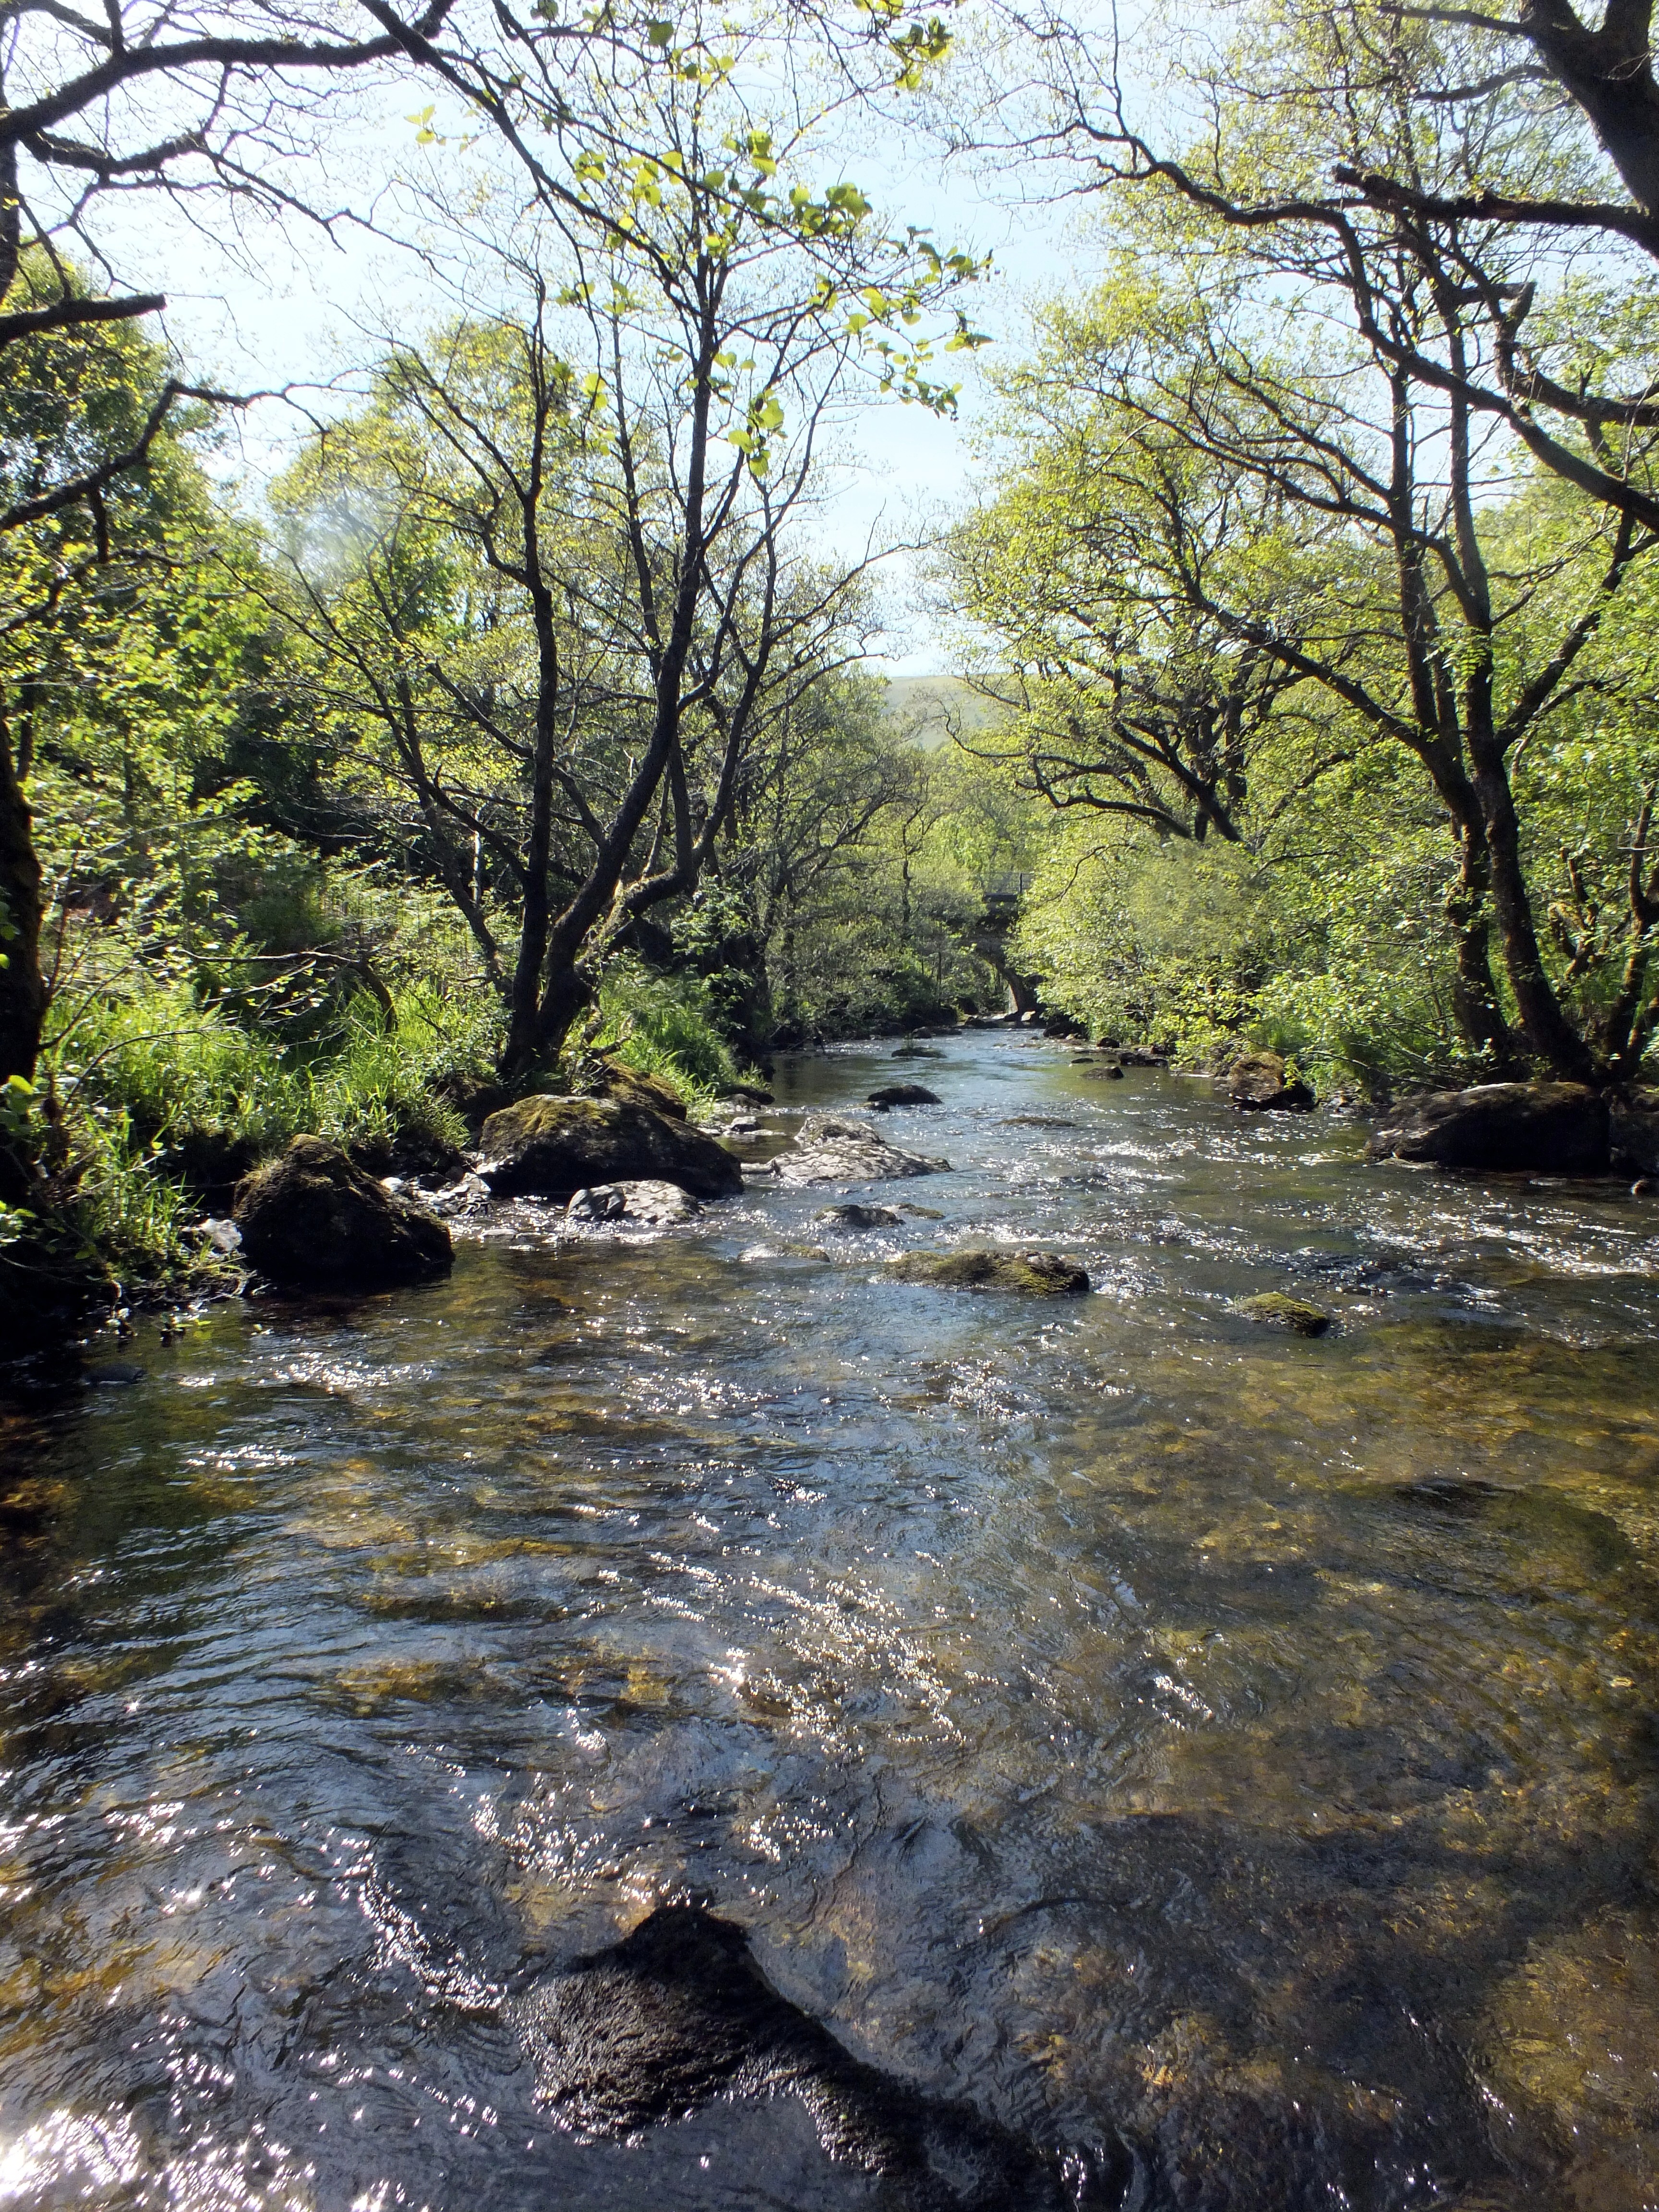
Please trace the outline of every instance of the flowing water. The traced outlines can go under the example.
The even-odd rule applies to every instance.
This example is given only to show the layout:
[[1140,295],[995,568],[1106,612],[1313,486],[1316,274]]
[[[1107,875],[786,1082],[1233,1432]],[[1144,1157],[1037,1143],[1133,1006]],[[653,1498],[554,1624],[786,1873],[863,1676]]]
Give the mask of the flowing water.
[[[1469,2206],[1632,2212],[1659,2202],[1659,1937],[1653,1720],[1659,1650],[1659,1210],[1611,1186],[1460,1181],[1362,1161],[1364,1127],[1335,1116],[1236,1118],[1197,1084],[1146,1071],[1109,1085],[1032,1040],[981,1032],[920,1063],[853,1049],[779,1068],[782,1103],[848,1104],[878,1081],[921,1075],[945,1103],[888,1117],[894,1139],[951,1158],[952,1173],[854,1194],[941,1215],[851,1234],[811,1219],[841,1192],[756,1193],[665,1235],[563,1237],[525,1209],[435,1287],[344,1302],[223,1304],[169,1346],[142,1330],[125,1388],[37,1382],[0,1426],[0,2204],[133,2207],[830,2212],[908,2201],[879,2175],[828,2156],[798,2100],[720,2101],[620,2141],[556,2124],[503,1996],[619,1937],[663,1900],[698,1900],[744,1929],[772,1986],[862,2060],[1051,2148],[1073,2176],[1119,2136],[1134,2148],[1136,2202],[1253,2212]],[[901,1285],[884,1268],[900,1249],[1010,1238],[1083,1258],[1095,1293],[1054,1301]],[[1313,1297],[1339,1322],[1316,1341],[1263,1331],[1232,1305],[1273,1287]]]

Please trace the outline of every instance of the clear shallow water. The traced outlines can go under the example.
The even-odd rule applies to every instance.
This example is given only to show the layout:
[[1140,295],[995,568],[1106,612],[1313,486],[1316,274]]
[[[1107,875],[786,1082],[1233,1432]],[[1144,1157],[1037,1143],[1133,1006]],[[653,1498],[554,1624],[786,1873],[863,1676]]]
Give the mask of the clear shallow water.
[[[1177,1078],[1093,1081],[1059,1048],[982,1034],[919,1063],[850,1052],[780,1068],[781,1100],[843,1105],[894,1077],[927,1080],[946,1104],[888,1117],[889,1134],[954,1162],[952,1174],[857,1193],[945,1215],[848,1236],[811,1219],[839,1193],[755,1194],[665,1237],[559,1242],[528,1212],[434,1288],[329,1305],[238,1302],[168,1347],[143,1338],[136,1386],[33,1390],[0,1419],[0,2205],[228,2208],[825,2208],[902,2203],[881,2179],[828,2160],[796,2101],[717,2106],[628,2142],[583,2142],[550,2124],[501,1996],[545,1966],[612,1942],[658,1902],[694,1898],[744,1926],[770,1981],[861,2058],[1060,2149],[1130,2137],[1148,2203],[1256,2212],[1449,2206],[1633,2212],[1659,2202],[1659,1938],[1653,1724],[1659,1638],[1659,1213],[1610,1187],[1463,1182],[1362,1163],[1363,1129],[1327,1115],[1239,1121]],[[897,1249],[1005,1236],[1083,1257],[1097,1294],[1050,1304],[897,1285],[881,1269]],[[1265,1334],[1228,1311],[1231,1299],[1282,1286],[1323,1303],[1341,1326],[1317,1342]]]

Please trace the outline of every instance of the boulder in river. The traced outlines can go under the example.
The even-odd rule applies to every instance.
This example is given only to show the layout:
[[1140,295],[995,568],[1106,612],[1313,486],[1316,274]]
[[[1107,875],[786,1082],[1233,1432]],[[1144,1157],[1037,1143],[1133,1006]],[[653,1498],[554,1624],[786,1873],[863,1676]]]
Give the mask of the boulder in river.
[[701,1203],[678,1185],[658,1179],[640,1178],[594,1186],[576,1192],[566,1208],[567,1218],[575,1222],[625,1222],[650,1226],[672,1226],[701,1214]]
[[814,1215],[814,1220],[847,1230],[863,1231],[883,1227],[898,1227],[902,1225],[904,1216],[895,1208],[857,1203],[848,1203],[826,1209]]
[[607,1058],[601,1061],[600,1095],[626,1103],[644,1107],[673,1120],[684,1121],[687,1117],[686,1103],[675,1086],[662,1076],[638,1070],[621,1060]]
[[[546,1975],[508,2005],[508,2015],[534,2067],[538,2098],[561,2126],[581,2135],[623,2138],[726,2099],[750,2099],[777,2110],[796,2097],[810,2114],[827,2159],[881,2177],[881,2201],[902,2212],[957,2212],[1018,2206],[1024,2212],[1060,2212],[1063,2206],[1121,2204],[1130,2180],[1130,2155],[1117,2147],[1091,2174],[1079,2162],[1068,2187],[1058,2160],[964,2104],[940,2100],[853,2056],[823,2025],[775,1991],[759,1970],[742,1928],[690,1904],[658,1906],[624,1940]],[[772,2175],[755,2175],[756,2200],[775,2201]]]
[[816,1114],[805,1119],[793,1146],[768,1164],[766,1168],[784,1187],[871,1182],[947,1171],[949,1162],[913,1153],[889,1143],[866,1122]]
[[1267,1050],[1250,1050],[1232,1063],[1224,1079],[1229,1102],[1239,1111],[1308,1111],[1316,1103],[1312,1089],[1297,1077],[1287,1077],[1286,1063],[1281,1055]]
[[672,1182],[701,1200],[736,1195],[742,1188],[742,1170],[734,1157],[711,1137],[685,1121],[669,1119],[653,1109],[622,1100],[542,1095],[520,1101],[491,1116],[483,1126],[479,1172],[495,1195],[569,1199],[577,1191],[602,1184],[647,1179]]
[[1647,1177],[1659,1172],[1659,1089],[1638,1087],[1616,1097],[1611,1101],[1609,1136],[1613,1165],[1625,1171]]
[[942,1103],[937,1094],[921,1084],[898,1083],[878,1087],[868,1094],[866,1103],[878,1111],[894,1108],[937,1105]]
[[1232,1310],[1255,1322],[1310,1337],[1322,1335],[1332,1327],[1332,1316],[1308,1302],[1285,1293],[1274,1291],[1260,1294],[1238,1302]]
[[1480,1172],[1540,1172],[1576,1176],[1604,1172],[1609,1165],[1609,1109],[1607,1098],[1583,1085],[1564,1083],[1500,1083],[1460,1091],[1431,1093],[1407,1100],[1381,1119],[1369,1145],[1370,1157],[1429,1164]]
[[918,1252],[904,1255],[889,1264],[902,1280],[944,1287],[988,1288],[1043,1296],[1083,1294],[1091,1289],[1090,1277],[1079,1264],[1051,1253],[972,1248],[949,1252]]
[[232,1218],[240,1234],[240,1256],[276,1283],[295,1286],[385,1286],[441,1274],[453,1262],[449,1230],[436,1217],[403,1196],[390,1193],[334,1146],[313,1135],[298,1135],[281,1155],[253,1171],[236,1187]]

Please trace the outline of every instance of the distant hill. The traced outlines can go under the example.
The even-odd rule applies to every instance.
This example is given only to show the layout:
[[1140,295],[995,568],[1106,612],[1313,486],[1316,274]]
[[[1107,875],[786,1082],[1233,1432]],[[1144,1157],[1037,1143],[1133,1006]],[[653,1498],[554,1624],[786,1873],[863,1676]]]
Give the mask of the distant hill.
[[885,700],[890,718],[913,729],[916,743],[929,750],[947,741],[954,726],[971,739],[992,729],[1002,717],[999,708],[971,690],[963,679],[948,676],[889,678]]

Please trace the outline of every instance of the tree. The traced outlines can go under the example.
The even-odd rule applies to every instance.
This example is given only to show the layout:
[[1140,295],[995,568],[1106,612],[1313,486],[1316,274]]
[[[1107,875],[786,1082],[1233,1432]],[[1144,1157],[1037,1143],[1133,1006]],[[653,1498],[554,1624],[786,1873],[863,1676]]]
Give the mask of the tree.
[[[802,541],[829,411],[861,362],[935,405],[948,395],[924,380],[925,341],[905,335],[974,273],[972,264],[880,233],[853,187],[779,183],[780,152],[727,88],[725,71],[665,76],[652,67],[613,88],[618,143],[656,145],[649,161],[591,156],[575,202],[557,204],[558,266],[549,267],[544,204],[503,222],[471,287],[505,298],[499,315],[463,319],[427,349],[394,348],[365,416],[325,436],[288,499],[309,503],[314,527],[295,543],[290,617],[317,655],[319,690],[342,732],[369,731],[375,770],[415,804],[423,853],[465,918],[508,1013],[507,1066],[516,1074],[550,1058],[592,993],[605,950],[654,908],[692,892],[732,815],[745,762],[769,726],[793,709],[805,686],[862,647],[861,570],[817,563]],[[356,549],[343,568],[328,556],[343,541]]]
[[[1459,875],[1447,908],[1457,936],[1459,1019],[1494,1068],[1529,1060],[1557,1073],[1616,1080],[1629,1073],[1641,1028],[1597,1036],[1565,1005],[1528,872],[1538,864],[1511,780],[1515,761],[1589,684],[1615,682],[1596,645],[1609,611],[1650,558],[1658,526],[1645,406],[1631,410],[1610,385],[1651,343],[1644,311],[1605,315],[1559,271],[1546,318],[1540,270],[1511,228],[1460,216],[1430,222],[1320,189],[1334,166],[1375,172],[1406,161],[1431,198],[1481,162],[1537,172],[1561,150],[1493,94],[1425,108],[1420,72],[1368,45],[1382,18],[1364,12],[1351,25],[1319,15],[1243,40],[1210,71],[1206,131],[1180,156],[1160,155],[1115,118],[1102,127],[1135,253],[1073,335],[1103,410],[1102,447],[1122,428],[1126,472],[1144,484],[1148,446],[1181,445],[1288,526],[1251,590],[1204,560],[1197,539],[1171,566],[1189,609],[1322,688],[1346,719],[1412,753],[1427,772],[1459,842]],[[1572,362],[1573,411],[1550,430],[1548,361],[1523,405],[1520,319],[1533,315]],[[1525,485],[1508,432],[1559,483],[1559,497],[1528,489],[1526,531],[1498,529],[1498,495]],[[1631,947],[1646,963],[1644,925]]]
[[[1120,816],[1173,838],[1238,842],[1251,836],[1254,772],[1261,747],[1304,732],[1291,701],[1307,677],[1195,605],[1179,579],[1185,565],[1251,557],[1263,534],[1257,490],[1245,478],[1213,469],[1181,441],[1139,438],[1130,466],[1110,417],[1061,367],[1058,350],[1041,363],[1004,374],[1003,448],[1011,459],[993,492],[952,533],[945,556],[953,608],[988,640],[976,656],[975,688],[1001,712],[991,738],[959,743],[1018,765],[1021,785],[1056,808]],[[1308,776],[1340,754],[1340,746],[1303,764]]]
[[[1090,40],[1073,29],[1049,26],[1060,108],[1059,136],[1110,183],[1155,184],[1270,256],[1274,237],[1322,238],[1328,259],[1349,264],[1349,310],[1379,357],[1516,438],[1539,463],[1650,531],[1659,526],[1651,456],[1659,422],[1659,345],[1650,271],[1659,225],[1645,204],[1625,207],[1606,198],[1601,155],[1577,112],[1525,97],[1537,69],[1505,64],[1493,40],[1573,36],[1571,8],[1551,0],[1513,22],[1475,10],[1379,0],[1340,10],[1316,0],[1266,22],[1248,18],[1231,45],[1188,64],[1204,115],[1183,147],[1136,125],[1123,84],[1093,70]],[[1425,258],[1460,295],[1467,343],[1455,352],[1418,339],[1370,289],[1365,270],[1388,252],[1407,264]],[[1636,19],[1613,8],[1603,27],[1612,50]],[[1652,73],[1642,44],[1643,64],[1625,87],[1640,105]]]

